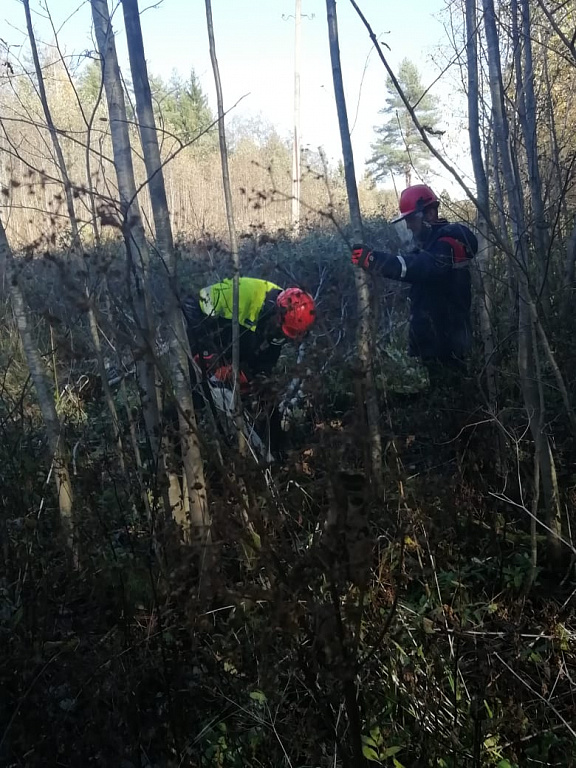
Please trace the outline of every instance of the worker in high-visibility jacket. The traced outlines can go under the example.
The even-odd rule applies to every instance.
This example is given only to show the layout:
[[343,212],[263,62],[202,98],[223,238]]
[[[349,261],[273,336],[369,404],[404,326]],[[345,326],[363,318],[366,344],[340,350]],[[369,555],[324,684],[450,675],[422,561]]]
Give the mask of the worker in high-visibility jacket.
[[[287,340],[300,341],[313,324],[316,312],[314,299],[311,295],[296,287],[284,289],[274,283],[257,278],[241,277],[239,281],[239,329],[240,385],[245,384],[259,374],[269,375],[277,362],[284,344]],[[201,289],[198,296],[191,296],[184,300],[183,306],[191,352],[205,373],[223,381],[231,381],[233,294],[233,280],[226,279]]]

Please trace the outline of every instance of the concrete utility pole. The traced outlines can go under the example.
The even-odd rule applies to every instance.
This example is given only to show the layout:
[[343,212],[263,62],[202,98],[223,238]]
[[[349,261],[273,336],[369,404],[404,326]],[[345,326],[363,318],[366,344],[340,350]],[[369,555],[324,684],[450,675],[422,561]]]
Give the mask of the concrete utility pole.
[[294,118],[293,141],[292,170],[292,225],[295,234],[298,234],[300,222],[300,202],[301,178],[300,163],[301,159],[300,136],[300,60],[301,38],[301,0],[295,0],[295,37],[294,60]]

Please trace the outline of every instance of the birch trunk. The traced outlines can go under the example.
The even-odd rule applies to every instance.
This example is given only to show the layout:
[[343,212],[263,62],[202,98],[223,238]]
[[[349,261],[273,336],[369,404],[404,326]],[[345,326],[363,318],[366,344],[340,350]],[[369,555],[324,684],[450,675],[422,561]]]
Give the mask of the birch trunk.
[[506,245],[505,251],[506,261],[506,273],[509,307],[509,314],[507,320],[507,334],[512,334],[517,325],[518,289],[512,257],[512,246],[510,240],[508,224],[506,217],[506,208],[505,197],[502,182],[499,156],[498,141],[492,125],[492,160],[495,200],[501,236]]
[[302,0],[295,0],[295,28],[294,51],[294,119],[292,157],[292,199],[291,204],[292,226],[294,236],[298,236],[300,228],[301,169],[300,126],[300,72],[301,50],[301,6]]
[[480,120],[479,109],[480,99],[478,75],[478,25],[476,0],[466,0],[466,40],[468,91],[468,123],[471,155],[478,198],[481,207],[478,211],[479,253],[477,260],[477,282],[481,334],[482,334],[488,397],[491,410],[495,415],[497,408],[496,403],[497,383],[494,362],[494,331],[491,320],[491,300],[484,275],[483,268],[493,254],[493,249],[488,239],[488,224],[485,212],[489,210],[490,204],[488,182],[482,155],[482,144],[480,134]]
[[547,523],[550,530],[549,541],[551,555],[558,557],[561,531],[561,515],[555,468],[548,438],[543,429],[544,420],[536,378],[538,347],[534,342],[533,313],[534,309],[528,281],[528,257],[525,235],[526,229],[518,180],[514,174],[510,145],[509,125],[504,105],[504,94],[497,27],[493,0],[483,0],[484,19],[495,135],[502,164],[504,186],[506,190],[515,251],[513,255],[519,291],[518,364],[523,397],[540,469],[546,507]]
[[565,294],[563,310],[566,316],[570,315],[572,304],[572,295],[576,274],[576,218],[572,231],[567,243],[567,249],[564,274],[564,292]]
[[[369,445],[369,468],[373,485],[378,492],[382,492],[382,449],[379,425],[380,416],[373,375],[372,354],[373,349],[369,292],[366,274],[358,268],[354,273],[356,286],[359,317],[357,340],[360,374],[365,403]],[[355,242],[363,242],[363,231],[348,120],[341,68],[336,7],[335,0],[326,0],[330,50],[335,96],[337,108],[350,216]]]
[[566,230],[569,224],[569,217],[565,186],[562,182],[562,178],[565,173],[565,165],[561,157],[561,152],[558,134],[553,95],[554,91],[549,67],[550,45],[550,33],[547,29],[543,36],[541,28],[538,33],[538,40],[540,52],[542,70],[544,78],[544,93],[547,111],[544,121],[548,129],[549,139],[549,149],[551,161],[551,168],[548,175],[548,182],[550,190],[549,195],[551,200],[554,192],[561,212],[557,225],[559,234],[561,238],[566,236]]
[[[80,254],[81,244],[73,200],[72,186],[67,166],[48,102],[31,19],[29,0],[23,0],[29,37],[38,84],[38,89],[42,107],[54,149],[60,174],[63,181],[72,237],[73,259],[78,272],[82,272],[80,260]],[[108,385],[93,302],[90,296],[87,282],[84,287],[90,332],[94,348],[106,403],[111,416],[114,432],[114,437],[118,450],[118,458],[122,471],[124,471],[124,458],[118,418],[112,395]]]
[[107,102],[114,161],[121,206],[122,229],[128,260],[135,277],[135,306],[136,324],[143,350],[136,363],[142,396],[143,413],[152,454],[151,465],[159,469],[166,516],[171,516],[173,508],[177,508],[180,503],[181,495],[177,478],[168,476],[165,456],[161,450],[159,410],[159,393],[156,384],[156,372],[154,356],[155,342],[148,291],[148,274],[149,256],[136,191],[127,116],[113,32],[106,0],[91,0],[93,22],[101,62],[104,87]]
[[203,464],[198,437],[195,412],[192,400],[188,362],[190,353],[182,313],[178,303],[177,268],[161,158],[146,62],[137,0],[122,0],[127,39],[139,127],[155,228],[157,246],[167,272],[170,283],[169,340],[172,380],[178,411],[180,440],[184,472],[183,479],[185,486],[181,503],[175,512],[176,520],[183,532],[185,540],[193,539],[203,545],[210,540],[210,524]]
[[[550,244],[546,226],[539,168],[536,131],[536,106],[531,37],[530,10],[526,0],[520,0],[522,12],[522,45],[524,56],[515,55],[518,88],[523,106],[520,112],[520,122],[524,136],[527,158],[530,192],[533,212],[532,231],[537,253],[541,280],[537,287],[536,302],[531,302],[529,306],[531,320],[534,325],[535,338],[539,338],[545,355],[556,379],[566,412],[573,431],[576,436],[576,416],[572,407],[566,386],[536,308],[541,302],[543,310],[550,307],[549,284],[548,275],[550,254],[549,250]],[[512,0],[511,9],[513,16],[513,39],[516,51],[520,50],[516,18],[518,0]],[[539,302],[543,296],[545,301]]]
[[530,14],[526,2],[520,0],[522,8],[521,30],[518,25],[518,0],[511,0],[512,28],[516,77],[516,105],[525,148],[532,214],[530,224],[530,229],[536,252],[539,277],[537,289],[538,296],[546,295],[546,304],[549,308],[548,274],[549,243],[545,220],[542,188],[538,158],[536,123],[536,105],[532,50],[530,32]]
[[57,160],[57,164],[63,183],[72,237],[72,244],[75,251],[79,250],[80,242],[77,218],[75,213],[71,182],[67,170],[66,164],[56,128],[53,121],[51,111],[48,104],[43,75],[38,53],[31,17],[29,0],[23,0],[28,34],[37,79],[38,91],[47,126]]
[[9,289],[12,305],[24,352],[35,389],[46,432],[49,449],[52,457],[52,469],[56,485],[59,509],[59,519],[65,544],[72,556],[77,560],[76,541],[76,531],[74,513],[74,499],[67,458],[67,450],[61,434],[61,425],[56,410],[53,390],[44,364],[32,336],[32,329],[19,280],[19,271],[13,257],[2,222],[0,220],[0,261],[5,263],[7,272]]
[[[138,480],[139,489],[143,508],[145,510],[146,518],[150,525],[150,530],[154,529],[154,513],[145,480],[145,468],[138,442],[137,431],[129,400],[124,378],[122,378],[119,387],[123,409],[128,427]],[[114,327],[109,325],[106,333],[111,349],[116,351],[115,360],[120,371],[121,367],[121,357]],[[109,293],[103,293],[104,309],[109,319],[113,317]],[[157,541],[153,540],[156,553],[160,562],[162,558]],[[106,387],[112,399],[106,371],[103,376],[106,380]],[[100,335],[97,328],[96,335],[100,343]],[[94,319],[98,322],[97,314]]]
[[245,455],[247,450],[242,414],[239,386],[240,363],[239,358],[239,287],[240,267],[237,236],[235,224],[231,188],[225,127],[225,117],[222,90],[215,42],[211,0],[205,0],[207,24],[211,62],[214,76],[217,99],[218,127],[225,206],[233,268],[233,306],[232,329],[232,358],[234,377],[233,384],[235,419],[239,451],[241,455]]

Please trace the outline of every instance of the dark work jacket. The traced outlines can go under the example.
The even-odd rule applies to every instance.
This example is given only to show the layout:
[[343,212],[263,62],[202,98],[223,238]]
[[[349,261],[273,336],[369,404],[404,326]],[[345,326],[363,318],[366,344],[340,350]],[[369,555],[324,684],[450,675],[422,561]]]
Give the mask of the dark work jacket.
[[446,364],[457,363],[465,358],[470,348],[472,336],[470,313],[471,303],[471,290],[470,261],[477,253],[478,244],[475,235],[464,225],[440,220],[431,226],[417,250],[413,252],[396,255],[375,251],[370,266],[370,270],[389,278],[411,283],[410,299],[411,303],[409,353],[425,361],[438,361]]
[[[240,369],[250,378],[258,374],[270,375],[279,358],[285,339],[281,332],[272,322],[276,312],[276,299],[281,290],[272,290],[267,293],[255,328],[250,330],[240,327]],[[189,296],[182,303],[192,355],[212,355],[208,368],[212,371],[222,365],[232,364],[232,321],[224,317],[214,316],[205,314],[197,297]]]

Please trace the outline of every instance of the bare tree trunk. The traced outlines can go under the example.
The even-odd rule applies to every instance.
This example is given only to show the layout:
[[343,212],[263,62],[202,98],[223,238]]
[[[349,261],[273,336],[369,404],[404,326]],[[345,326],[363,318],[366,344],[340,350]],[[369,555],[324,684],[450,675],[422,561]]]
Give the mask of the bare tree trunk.
[[189,502],[180,507],[182,513],[177,521],[180,525],[186,539],[190,539],[190,526],[192,526],[194,540],[203,545],[210,541],[210,522],[203,465],[191,392],[188,361],[190,354],[182,313],[177,300],[177,268],[161,158],[146,62],[137,0],[122,0],[140,135],[147,174],[157,241],[161,257],[165,265],[170,283],[171,304],[169,309],[170,327],[171,374],[179,415],[179,426],[186,492],[183,497]]
[[531,315],[535,330],[542,346],[549,365],[556,380],[557,387],[562,399],[574,436],[576,436],[576,415],[571,403],[567,387],[557,362],[543,325],[539,317],[535,303],[530,303],[530,309]]
[[[524,58],[515,53],[519,101],[521,105],[519,112],[526,150],[530,190],[533,213],[532,231],[537,253],[541,277],[541,281],[537,291],[537,297],[546,296],[545,306],[550,307],[549,285],[548,276],[550,253],[549,249],[550,245],[544,217],[544,209],[538,160],[536,128],[536,102],[534,90],[534,79],[531,35],[530,12],[527,0],[520,0],[522,11],[522,30]],[[535,331],[540,339],[546,356],[556,379],[573,432],[576,434],[576,417],[569,398],[566,386],[538,314],[537,308],[531,301],[529,308]],[[520,50],[517,22],[518,0],[512,0],[511,7],[513,22],[513,41],[516,51]]]
[[294,118],[292,160],[292,226],[294,235],[298,236],[300,225],[301,170],[300,125],[300,62],[301,40],[301,6],[302,0],[295,0],[295,31],[294,54]]
[[56,156],[59,170],[63,182],[74,250],[79,250],[80,244],[78,225],[74,207],[72,188],[60,142],[52,117],[51,111],[48,104],[43,75],[38,54],[30,10],[29,0],[23,0],[28,33],[38,84],[38,91],[46,122]]
[[547,437],[543,430],[544,421],[536,378],[534,374],[538,349],[534,344],[532,308],[533,304],[528,281],[528,256],[525,238],[526,229],[519,187],[514,173],[509,140],[509,127],[504,105],[504,94],[497,27],[493,0],[483,0],[484,21],[488,58],[490,86],[494,119],[494,129],[503,169],[503,179],[507,195],[515,252],[514,257],[519,290],[518,365],[523,396],[540,468],[545,499],[548,525],[550,529],[549,543],[551,552],[554,557],[558,556],[561,531],[561,514],[557,489],[555,466]]
[[[373,485],[378,492],[382,492],[382,449],[379,425],[380,415],[373,375],[372,354],[373,347],[369,290],[365,273],[358,268],[355,273],[359,318],[357,340],[360,374],[366,411],[369,445],[369,468]],[[341,68],[335,0],[326,0],[330,48],[335,96],[338,115],[346,184],[352,228],[356,242],[363,242],[363,230],[354,165]]]
[[534,78],[530,28],[530,16],[528,7],[524,0],[520,0],[522,7],[522,25],[521,32],[518,26],[518,0],[511,0],[512,30],[516,80],[516,106],[525,147],[532,213],[530,228],[537,256],[537,264],[539,276],[538,296],[546,296],[545,306],[549,308],[548,273],[548,261],[550,257],[548,235],[546,228],[538,155],[536,125],[536,101],[534,89]]
[[90,333],[96,356],[97,364],[104,397],[106,403],[111,417],[114,434],[114,440],[116,444],[118,452],[118,458],[121,470],[125,473],[124,449],[121,435],[120,424],[117,411],[112,394],[108,379],[102,351],[100,335],[96,315],[91,297],[87,295],[87,298],[90,303],[88,317]]
[[573,228],[567,244],[567,250],[565,263],[564,282],[564,289],[566,294],[565,303],[567,311],[572,307],[572,293],[576,276],[576,221],[575,219]]
[[[553,97],[553,88],[549,68],[549,60],[550,46],[549,42],[550,32],[546,31],[546,39],[542,38],[542,30],[539,30],[538,37],[542,61],[542,70],[544,77],[544,90],[547,108],[545,123],[549,132],[549,141],[551,161],[550,184],[551,189],[555,192],[559,207],[562,214],[559,218],[559,225],[558,230],[561,237],[565,235],[569,219],[568,208],[565,191],[562,182],[562,178],[564,167],[561,157]],[[548,196],[552,199],[552,190]]]
[[159,393],[156,384],[156,372],[154,356],[155,342],[148,291],[148,274],[149,254],[137,198],[126,110],[113,32],[106,0],[91,0],[92,14],[97,43],[101,59],[102,73],[107,102],[115,168],[120,198],[122,228],[128,261],[135,275],[135,308],[136,322],[143,350],[136,363],[139,381],[141,385],[143,412],[152,453],[152,465],[160,470],[160,484],[164,497],[165,515],[171,516],[173,507],[179,504],[180,492],[176,478],[168,478],[160,440]]
[[46,432],[49,449],[52,456],[52,467],[57,489],[60,522],[65,544],[73,557],[77,559],[73,491],[68,466],[66,446],[61,434],[61,426],[56,410],[54,395],[45,366],[33,340],[31,326],[19,279],[19,271],[13,257],[2,222],[0,220],[0,262],[5,262],[12,305],[29,370],[35,389]]
[[80,113],[86,127],[85,149],[86,187],[85,191],[88,197],[88,206],[90,213],[90,220],[94,242],[98,247],[101,243],[96,208],[96,194],[92,173],[91,154],[93,150],[91,145],[92,131],[95,116],[98,106],[101,101],[101,93],[100,93],[92,110],[92,114],[87,119],[81,96],[78,91],[77,83],[71,75],[66,56],[61,47],[58,34],[49,8],[46,4],[44,8],[49,19],[54,37],[54,43],[60,57],[60,61],[66,72],[69,84],[73,90]]
[[[74,208],[72,188],[64,156],[48,102],[31,19],[29,0],[23,0],[29,37],[38,84],[39,95],[56,156],[60,174],[63,180],[66,200],[72,235],[72,243],[76,267],[80,269],[80,256],[79,252],[81,245],[77,220]],[[92,300],[89,294],[89,288],[87,283],[84,287],[90,331],[93,343],[105,398],[112,420],[114,432],[114,437],[118,450],[118,458],[122,471],[124,471],[124,457],[117,413],[107,380],[95,313]]]
[[489,202],[489,194],[487,177],[482,157],[482,146],[480,136],[480,119],[479,108],[480,100],[478,70],[478,29],[477,6],[476,0],[466,0],[466,41],[468,92],[468,125],[470,136],[471,155],[479,202],[488,210]]
[[[362,270],[356,270],[355,274],[359,319],[357,339],[360,381],[360,407],[365,409],[368,433],[368,453],[366,467],[376,492],[381,495],[383,491],[381,436],[379,426],[379,410],[373,376],[372,354],[373,346],[370,305],[370,296],[366,276]],[[344,91],[340,57],[336,5],[336,0],[326,0],[326,4],[333,80],[338,117],[351,224],[356,242],[363,242],[363,231]],[[344,698],[349,730],[349,738],[352,756],[352,764],[358,768],[366,765],[362,747],[361,732],[361,717],[358,698],[358,692],[355,672],[344,684]],[[356,660],[352,658],[348,662],[352,670]]]
[[[130,440],[133,452],[141,499],[151,531],[153,531],[155,526],[154,513],[145,480],[145,470],[138,441],[136,427],[129,400],[125,381],[122,377],[120,384],[120,391],[122,404],[129,430]],[[113,350],[119,351],[114,327],[108,327],[107,332],[107,337]],[[112,319],[112,311],[109,293],[103,293],[105,307],[108,317]],[[153,539],[159,561],[161,560],[161,553],[157,545],[157,541]],[[112,394],[108,385],[107,372],[103,372],[106,380],[106,386],[112,399]],[[118,353],[115,359],[120,370],[121,366],[121,357]],[[97,328],[96,335],[100,343],[100,335]]]
[[497,387],[496,372],[494,364],[494,331],[491,320],[491,301],[483,271],[483,264],[489,261],[493,251],[488,239],[488,223],[484,211],[488,211],[490,206],[488,182],[482,155],[482,144],[480,136],[480,121],[479,108],[480,100],[478,76],[478,25],[476,0],[466,0],[466,41],[468,88],[468,123],[471,153],[478,198],[481,207],[478,213],[478,226],[480,237],[477,270],[478,277],[480,325],[483,343],[487,388],[489,404],[493,414],[497,411],[496,399]]
[[492,161],[494,190],[498,221],[502,240],[507,244],[504,250],[506,259],[506,280],[510,310],[507,320],[507,333],[513,333],[517,325],[518,288],[512,256],[513,249],[510,240],[509,226],[506,216],[506,202],[502,183],[498,144],[496,134],[491,125]]
[[210,53],[215,83],[217,98],[219,140],[226,214],[228,226],[233,272],[232,355],[232,359],[234,375],[234,405],[236,429],[238,437],[239,452],[244,455],[247,449],[240,396],[239,381],[240,364],[239,357],[239,335],[240,331],[239,320],[239,289],[240,267],[237,235],[234,220],[234,215],[229,170],[228,153],[225,129],[223,97],[216,51],[213,22],[211,0],[205,0],[206,13]]

